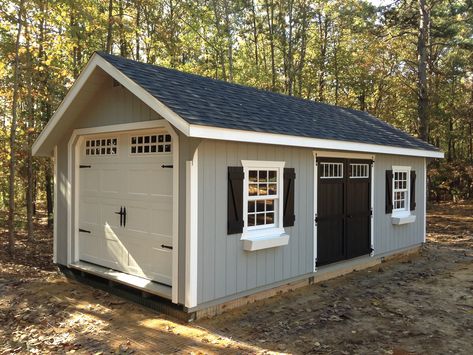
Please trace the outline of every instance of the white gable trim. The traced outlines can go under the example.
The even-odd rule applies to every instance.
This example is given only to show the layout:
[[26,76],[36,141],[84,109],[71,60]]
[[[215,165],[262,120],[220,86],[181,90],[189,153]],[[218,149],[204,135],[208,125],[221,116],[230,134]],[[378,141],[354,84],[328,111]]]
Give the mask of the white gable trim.
[[88,64],[78,77],[52,117],[32,146],[32,151],[33,155],[37,154],[46,140],[50,135],[57,124],[62,118],[67,109],[75,99],[92,74],[95,68],[99,67],[120,83],[123,86],[135,95],[152,109],[185,134],[188,135],[189,125],[186,121],[167,107],[157,99],[111,64],[109,63],[99,55],[94,53]]
[[194,125],[190,125],[189,132],[190,137],[235,141],[257,143],[291,146],[333,150],[372,153],[388,154],[410,156],[438,158],[444,158],[443,152],[389,146],[346,141],[323,139],[270,133],[240,130],[207,126]]

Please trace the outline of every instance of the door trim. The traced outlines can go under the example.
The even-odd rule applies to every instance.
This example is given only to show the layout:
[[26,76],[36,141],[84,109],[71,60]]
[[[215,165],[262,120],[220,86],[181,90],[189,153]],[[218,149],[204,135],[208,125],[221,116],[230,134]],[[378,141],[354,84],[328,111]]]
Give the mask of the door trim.
[[374,215],[375,217],[374,201],[375,171],[374,169],[376,154],[370,154],[329,151],[313,151],[314,161],[314,177],[313,216],[313,239],[314,245],[313,249],[314,253],[313,262],[313,272],[317,272],[317,260],[318,256],[317,245],[318,240],[317,237],[317,225],[314,219],[317,217],[318,207],[317,203],[318,193],[318,158],[323,158],[366,159],[372,160],[371,169],[371,209],[373,212],[371,216],[370,233],[371,247],[372,251],[369,256],[374,257]]
[[76,129],[73,131],[68,143],[68,170],[67,197],[67,267],[79,261],[78,233],[79,215],[79,206],[78,202],[79,190],[79,147],[84,135],[104,133],[119,132],[159,128],[165,128],[171,136],[173,141],[173,230],[172,238],[173,240],[172,263],[172,303],[178,303],[178,287],[179,281],[178,258],[179,208],[179,135],[170,123],[163,119],[156,120],[88,128]]

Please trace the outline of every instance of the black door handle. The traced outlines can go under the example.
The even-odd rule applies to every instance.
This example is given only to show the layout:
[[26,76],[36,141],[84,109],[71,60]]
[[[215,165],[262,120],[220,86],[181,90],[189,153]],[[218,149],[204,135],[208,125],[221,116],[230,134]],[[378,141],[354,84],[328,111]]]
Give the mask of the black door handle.
[[126,215],[127,217],[126,207],[124,207],[123,210],[123,227],[127,226],[126,225]]
[[120,207],[120,211],[119,212],[115,212],[115,214],[119,214],[120,216],[120,226],[122,226],[123,211],[123,207]]

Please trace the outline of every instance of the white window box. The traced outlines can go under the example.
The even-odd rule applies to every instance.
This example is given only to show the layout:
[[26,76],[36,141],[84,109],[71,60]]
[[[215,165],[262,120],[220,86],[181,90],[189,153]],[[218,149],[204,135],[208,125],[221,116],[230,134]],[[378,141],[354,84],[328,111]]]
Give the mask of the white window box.
[[243,246],[244,250],[249,251],[253,251],[288,245],[290,236],[285,233],[278,233],[276,234],[271,234],[260,236],[250,236],[242,238],[243,242]]
[[401,225],[405,224],[414,223],[416,219],[416,216],[409,213],[405,213],[403,214],[393,214],[391,217],[392,224],[397,225]]

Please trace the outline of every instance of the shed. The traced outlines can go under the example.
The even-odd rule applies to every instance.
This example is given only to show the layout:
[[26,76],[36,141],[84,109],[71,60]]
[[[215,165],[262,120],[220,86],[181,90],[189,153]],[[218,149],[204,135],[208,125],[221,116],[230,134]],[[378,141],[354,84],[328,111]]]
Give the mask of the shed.
[[240,304],[242,299],[264,297],[284,288],[320,280],[345,271],[372,265],[386,257],[416,249],[426,240],[426,161],[444,156],[437,148],[405,133],[365,112],[301,99],[216,80],[97,52],[92,57],[33,146],[35,156],[54,156],[54,262],[66,268],[97,275],[168,299],[188,312],[222,309],[223,305]]

